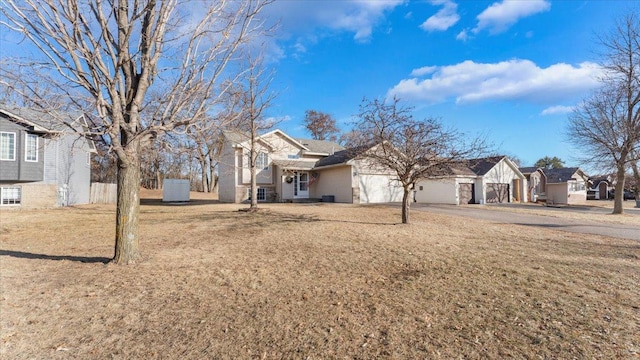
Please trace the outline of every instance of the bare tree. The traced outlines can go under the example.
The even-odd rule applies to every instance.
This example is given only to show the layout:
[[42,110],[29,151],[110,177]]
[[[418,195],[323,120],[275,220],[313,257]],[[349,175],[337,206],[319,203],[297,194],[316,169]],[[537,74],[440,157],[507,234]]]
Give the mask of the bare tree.
[[[46,64],[53,73],[52,81],[73,100],[87,95],[103,125],[101,131],[108,137],[111,148],[117,158],[118,172],[117,181],[118,187],[114,262],[120,264],[134,263],[140,259],[138,222],[139,212],[140,157],[151,137],[191,123],[207,112],[212,101],[218,95],[215,86],[239,47],[262,29],[257,17],[268,0],[220,1],[203,3],[174,0],[112,0],[87,2],[76,0],[1,0],[2,24],[8,30],[20,33],[40,50],[43,56],[37,62]],[[162,96],[154,107],[147,107],[152,89],[161,89]]]
[[265,118],[265,111],[277,95],[269,90],[269,86],[273,78],[273,71],[269,71],[264,65],[264,59],[261,53],[257,56],[248,56],[248,69],[242,83],[242,90],[238,95],[241,113],[238,126],[241,130],[245,130],[249,138],[249,148],[248,163],[250,168],[251,186],[251,192],[250,211],[257,211],[258,205],[257,172],[266,165],[264,157],[265,153],[259,151],[259,137],[262,132],[273,127],[275,122],[271,119]]
[[354,126],[359,136],[353,139],[358,158],[370,160],[371,164],[388,170],[395,176],[403,188],[402,223],[409,223],[409,215],[411,199],[410,194],[419,180],[445,175],[451,167],[463,165],[468,158],[477,157],[486,149],[486,145],[478,138],[470,139],[460,132],[446,127],[436,119],[431,118],[422,120],[414,119],[412,115],[413,108],[402,106],[396,97],[392,100],[386,101],[364,99],[361,105],[357,120]]
[[603,86],[579,106],[569,118],[568,133],[570,141],[583,150],[583,161],[615,169],[617,181],[615,187],[614,214],[624,213],[623,198],[625,173],[630,163],[637,161],[637,154],[640,154],[640,22],[636,13],[629,13],[618,22],[613,32],[599,39],[606,52],[605,60],[602,65],[607,74],[601,79]]
[[325,140],[336,141],[340,132],[336,124],[335,120],[330,114],[314,110],[306,110],[305,115],[304,124],[307,129],[312,135],[313,139],[320,140]]
[[96,148],[96,153],[92,155],[91,168],[91,182],[111,183],[115,183],[117,174],[116,165],[116,160],[114,154],[110,153],[108,148],[104,142],[95,142]]

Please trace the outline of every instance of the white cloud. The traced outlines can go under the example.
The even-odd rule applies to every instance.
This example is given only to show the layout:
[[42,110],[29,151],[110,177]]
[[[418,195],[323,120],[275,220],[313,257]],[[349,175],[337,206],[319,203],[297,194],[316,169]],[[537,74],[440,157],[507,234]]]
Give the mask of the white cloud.
[[276,1],[265,9],[266,16],[270,18],[279,19],[280,31],[285,34],[300,33],[314,33],[319,30],[326,29],[337,31],[353,32],[355,41],[364,42],[369,40],[372,35],[374,27],[383,19],[387,13],[405,2],[407,0],[379,0],[373,1],[351,0],[325,0],[323,1]]
[[411,76],[415,76],[418,77],[426,75],[432,73],[438,69],[438,67],[434,66],[426,66],[416,69],[415,69],[411,72]]
[[456,3],[447,0],[443,1],[432,1],[432,4],[437,5],[443,5],[443,7],[434,15],[430,17],[422,24],[420,26],[423,30],[428,31],[445,31],[455,24],[460,20],[460,16],[458,15],[457,10],[458,5]]
[[530,0],[526,1],[512,0],[502,0],[504,1],[494,3],[477,16],[478,22],[477,26],[473,30],[474,34],[484,29],[488,29],[493,34],[499,33],[505,31],[519,20],[532,15],[549,10],[551,6],[550,2],[546,0]]
[[541,112],[541,115],[552,115],[565,114],[573,112],[574,108],[574,107],[570,106],[566,106],[559,105],[555,106],[552,106],[545,109]]
[[465,61],[456,65],[441,66],[426,74],[431,74],[428,79],[420,79],[415,75],[421,71],[414,70],[414,77],[402,80],[388,91],[388,96],[396,96],[405,100],[430,103],[442,102],[452,98],[458,103],[475,102],[489,100],[523,99],[535,103],[548,103],[581,95],[586,91],[594,88],[599,85],[597,78],[603,71],[597,64],[586,62],[574,66],[563,63],[554,64],[546,68],[539,67],[531,61],[517,59],[495,63],[476,63],[472,61]]
[[464,42],[468,40],[469,36],[467,30],[463,30],[456,36],[456,40],[459,40]]

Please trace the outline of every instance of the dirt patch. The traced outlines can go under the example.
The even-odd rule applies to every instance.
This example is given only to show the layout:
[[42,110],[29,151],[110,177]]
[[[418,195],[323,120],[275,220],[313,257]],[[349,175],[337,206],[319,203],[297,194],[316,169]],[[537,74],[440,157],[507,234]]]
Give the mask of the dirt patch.
[[114,207],[88,206],[48,210],[2,212],[0,239],[0,355],[4,358],[319,358],[633,358],[640,355],[640,244],[636,242],[469,220],[413,211],[411,225],[399,225],[399,209],[342,205],[265,205],[257,214],[237,211],[245,206],[205,203],[193,205],[154,204],[141,206],[141,245],[145,260],[140,264],[122,267],[102,263],[113,254]]

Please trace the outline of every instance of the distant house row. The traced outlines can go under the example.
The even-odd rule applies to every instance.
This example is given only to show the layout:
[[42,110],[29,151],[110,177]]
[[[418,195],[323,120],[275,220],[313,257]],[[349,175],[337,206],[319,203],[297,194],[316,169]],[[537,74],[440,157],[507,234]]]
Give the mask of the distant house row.
[[96,151],[92,142],[74,132],[73,129],[82,132],[87,125],[83,114],[74,114],[60,113],[59,118],[45,113],[23,108],[0,107],[0,206],[50,207],[89,203],[90,189],[90,156]]
[[[93,143],[72,130],[81,132],[87,125],[83,114],[60,114],[54,118],[51,114],[22,108],[0,107],[0,206],[52,207],[88,203],[90,199],[90,158],[95,149]],[[375,165],[365,158],[357,158],[355,153],[334,142],[291,137],[279,129],[260,136],[257,140],[258,159],[257,200],[263,202],[307,201],[312,199],[355,204],[398,202],[402,200],[403,189],[393,172]],[[469,160],[464,166],[452,167],[445,175],[419,182],[414,189],[414,201],[422,203],[458,204],[473,204],[542,201],[552,204],[575,204],[585,202],[590,183],[586,175],[578,168],[551,169],[519,168],[506,156],[495,156]],[[249,138],[243,134],[228,131],[223,134],[224,144],[218,170],[219,182],[219,199],[224,202],[240,203],[249,199],[251,179],[248,159],[250,146]],[[603,199],[608,197],[611,182],[601,178],[590,190],[591,197]]]
[[[402,200],[403,190],[395,175],[391,171],[383,169],[355,156],[355,152],[347,150],[335,142],[294,138],[279,130],[274,130],[257,138],[258,164],[257,185],[258,201],[271,202],[302,201],[316,199],[355,204],[397,202]],[[414,190],[414,201],[421,203],[458,204],[472,204],[543,201],[555,204],[573,204],[586,202],[589,179],[579,168],[554,169],[520,168],[504,155],[484,158],[469,160],[466,165],[452,168],[443,176],[419,182]],[[224,202],[240,203],[249,199],[251,182],[249,162],[250,142],[248,136],[235,132],[225,132],[223,151],[219,167],[219,199]]]

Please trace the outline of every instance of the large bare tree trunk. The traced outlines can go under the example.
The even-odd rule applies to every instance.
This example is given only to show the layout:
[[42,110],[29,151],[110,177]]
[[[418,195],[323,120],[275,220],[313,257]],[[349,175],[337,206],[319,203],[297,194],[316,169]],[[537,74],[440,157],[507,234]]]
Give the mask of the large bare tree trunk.
[[624,195],[625,173],[625,169],[624,164],[617,164],[617,170],[616,175],[617,179],[615,187],[615,193],[613,214],[623,214],[624,210],[623,203]]
[[139,228],[138,223],[140,208],[140,188],[141,172],[139,151],[140,153],[139,141],[135,141],[127,146],[127,157],[126,162],[121,159],[118,160],[117,190],[116,228],[115,251],[113,262],[117,264],[131,264],[141,259],[139,248]]
[[405,187],[404,188],[403,196],[402,213],[402,223],[404,224],[408,224],[409,222],[409,218],[410,204],[411,198],[410,196],[411,192],[409,188]]

